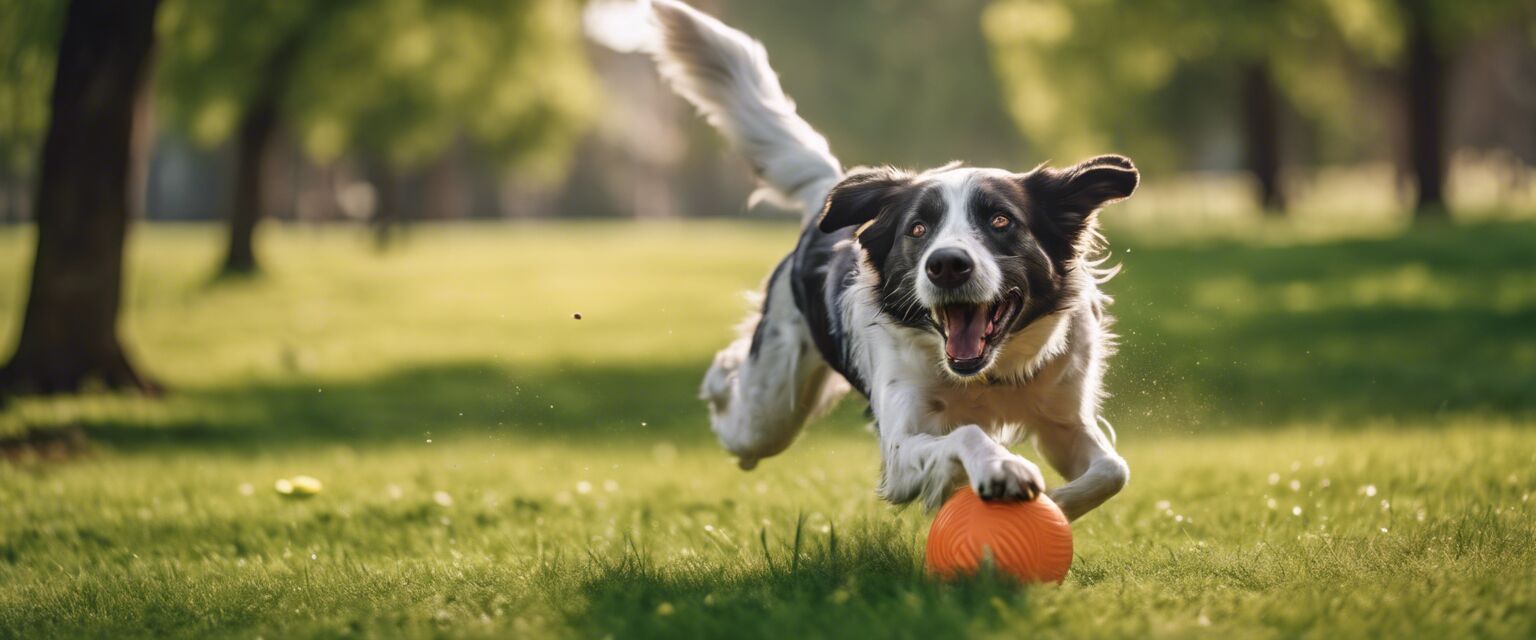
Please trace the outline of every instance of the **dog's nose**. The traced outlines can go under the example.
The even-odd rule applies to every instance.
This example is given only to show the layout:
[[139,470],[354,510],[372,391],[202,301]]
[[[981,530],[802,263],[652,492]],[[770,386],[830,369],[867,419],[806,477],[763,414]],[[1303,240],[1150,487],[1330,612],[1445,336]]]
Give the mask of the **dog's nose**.
[[943,288],[954,288],[965,284],[969,279],[973,270],[973,262],[968,253],[961,249],[955,248],[945,248],[934,251],[926,261],[925,267],[928,278],[934,284]]

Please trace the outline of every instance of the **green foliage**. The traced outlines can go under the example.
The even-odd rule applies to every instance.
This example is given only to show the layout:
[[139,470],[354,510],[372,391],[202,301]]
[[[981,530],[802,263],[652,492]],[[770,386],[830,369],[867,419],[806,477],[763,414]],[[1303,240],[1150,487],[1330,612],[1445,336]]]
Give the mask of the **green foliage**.
[[[1388,239],[1157,244],[1113,233],[1127,269],[1109,284],[1125,346],[1110,371],[1109,413],[1134,472],[1126,492],[1076,524],[1074,570],[1063,587],[1019,589],[991,576],[947,586],[924,579],[919,566],[927,519],[917,510],[893,511],[872,495],[879,453],[854,401],[751,474],[738,471],[714,443],[694,393],[699,375],[745,309],[736,292],[754,286],[796,234],[794,227],[690,222],[682,225],[473,225],[421,229],[412,243],[382,257],[346,229],[272,229],[270,277],[232,287],[207,288],[203,268],[217,252],[216,228],[151,225],[131,235],[125,326],[142,359],[178,392],[163,401],[104,396],[15,402],[0,425],[80,425],[98,445],[88,457],[62,464],[0,462],[0,637],[948,637],[978,635],[1049,637],[1529,637],[1536,632],[1536,441],[1529,433],[1536,400],[1523,385],[1536,365],[1536,291],[1528,273],[1536,224],[1431,228]],[[29,229],[0,228],[0,282],[23,282]],[[278,497],[273,480],[300,474],[319,476],[326,490],[306,501]],[[0,343],[15,332],[24,287],[0,287]]]
[[337,13],[358,3],[352,0],[333,0],[326,2],[244,2],[167,0],[159,11],[157,27],[161,52],[156,73],[162,118],[204,145],[218,144],[228,138],[269,75],[291,73],[292,69],[274,69],[274,60],[285,47],[305,48],[321,38]]
[[[1396,68],[1404,40],[1403,3],[1421,0],[1283,0],[1203,2],[1116,0],[995,0],[982,18],[1010,112],[1026,139],[1050,156],[1066,159],[1112,150],[1127,152],[1152,169],[1197,166],[1200,143],[1230,135],[1238,120],[1237,79],[1243,65],[1266,65],[1291,108],[1314,128],[1313,142],[1324,159],[1379,151],[1382,132],[1380,118],[1361,119],[1360,68]],[[1424,0],[1447,48],[1512,18],[1531,19],[1531,4],[1516,0]]]
[[[241,114],[269,74],[281,73],[281,114],[309,154],[324,163],[352,151],[406,168],[430,161],[461,135],[496,160],[545,172],[558,171],[592,109],[595,89],[582,54],[576,4],[567,0],[450,0],[351,0],[259,3],[170,0],[160,24],[165,43],[161,88],[173,122],[207,144],[229,137]],[[273,65],[275,55],[291,56],[289,63]]]
[[[983,20],[1011,112],[1027,139],[1049,155],[1067,160],[1111,150],[1127,152],[1152,170],[1193,165],[1199,141],[1213,135],[1213,122],[1231,131],[1235,119],[1237,74],[1242,65],[1286,59],[1287,31],[1307,24],[1301,2],[1234,2],[1190,3],[1173,1],[1092,0],[1084,2],[1048,0],[1001,0],[990,5]],[[1217,125],[1214,135],[1225,133]]]
[[853,2],[827,2],[823,0],[776,0],[772,2],[734,1],[719,6],[720,18],[763,41],[788,93],[795,99],[803,116],[828,136],[833,150],[845,164],[893,164],[912,167],[933,166],[957,159],[982,166],[1015,166],[1038,161],[1023,150],[999,98],[999,88],[990,67],[987,45],[976,18],[987,0],[864,0]]
[[56,42],[62,28],[62,10],[65,3],[59,0],[0,0],[0,170],[23,174],[31,173],[49,120],[48,105],[53,77]]

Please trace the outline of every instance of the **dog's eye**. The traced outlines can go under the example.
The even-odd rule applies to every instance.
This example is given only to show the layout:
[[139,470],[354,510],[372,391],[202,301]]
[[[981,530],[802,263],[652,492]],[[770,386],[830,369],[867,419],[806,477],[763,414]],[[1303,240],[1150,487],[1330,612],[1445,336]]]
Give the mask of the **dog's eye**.
[[1001,214],[997,214],[992,218],[990,223],[992,228],[1000,230],[1005,229],[1011,226],[1012,221],[1008,216]]
[[926,225],[922,222],[918,222],[913,224],[908,233],[908,235],[914,238],[921,238],[926,235],[927,229]]

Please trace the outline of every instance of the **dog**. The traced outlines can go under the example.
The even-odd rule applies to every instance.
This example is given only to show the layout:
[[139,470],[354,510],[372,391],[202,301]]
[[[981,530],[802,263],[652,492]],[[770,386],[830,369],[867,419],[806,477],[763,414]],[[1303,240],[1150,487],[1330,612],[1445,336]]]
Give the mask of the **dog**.
[[[1115,449],[1115,432],[1100,415],[1103,370],[1116,345],[1106,308],[1111,301],[1098,287],[1116,272],[1104,267],[1104,245],[1096,220],[1101,207],[1131,196],[1140,177],[1132,161],[1117,155],[1098,156],[1062,170],[1042,165],[1024,173],[951,164],[917,173],[890,167],[843,169],[820,134],[801,118],[770,67],[764,46],[745,34],[677,0],[649,0],[649,17],[657,32],[652,51],[662,77],[750,161],[768,196],[805,214],[798,243],[765,281],[760,311],[745,321],[740,337],[717,354],[700,388],[717,438],[746,471],[790,446],[807,422],[836,403],[851,387],[868,398],[882,458],[877,494],[893,504],[920,502],[932,511],[965,482],[985,501],[1029,501],[1046,492],[1070,519],[1080,517],[1120,491],[1129,479],[1128,465]],[[1039,466],[1007,448],[1025,438],[1067,482],[1048,491]]]

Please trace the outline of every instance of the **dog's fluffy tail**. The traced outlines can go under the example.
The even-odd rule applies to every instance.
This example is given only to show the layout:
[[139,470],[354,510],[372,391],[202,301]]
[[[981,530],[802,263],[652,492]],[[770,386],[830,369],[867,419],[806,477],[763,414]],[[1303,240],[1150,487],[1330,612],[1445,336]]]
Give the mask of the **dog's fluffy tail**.
[[797,114],[794,102],[783,92],[762,44],[716,19],[676,0],[650,0],[651,13],[660,34],[653,51],[661,72],[676,91],[693,104],[736,150],[748,158],[764,186],[753,198],[766,197],[801,210],[809,221],[820,212],[825,196],[842,175],[840,164],[830,152],[827,141]]

